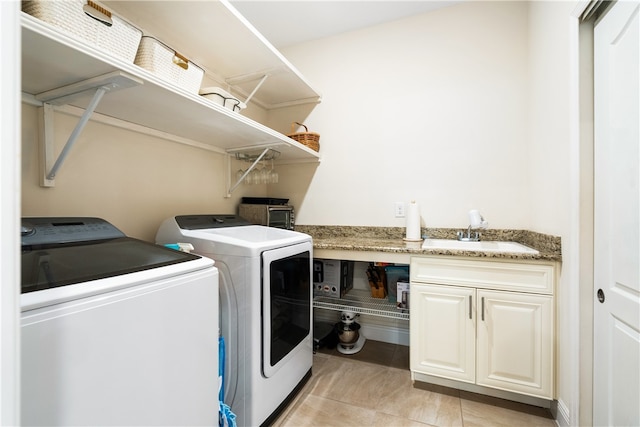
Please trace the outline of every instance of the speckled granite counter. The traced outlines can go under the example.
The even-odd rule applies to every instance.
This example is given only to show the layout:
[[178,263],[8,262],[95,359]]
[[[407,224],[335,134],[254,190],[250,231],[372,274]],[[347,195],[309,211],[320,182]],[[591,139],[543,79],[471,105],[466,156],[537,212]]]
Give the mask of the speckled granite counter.
[[[481,240],[488,241],[513,241],[538,250],[539,254],[518,253],[440,249],[421,249],[422,242],[405,242],[403,239],[405,231],[404,227],[370,227],[348,226],[320,226],[296,225],[295,230],[312,236],[315,250],[327,250],[373,252],[412,255],[441,255],[494,258],[531,260],[562,261],[560,237],[523,230],[483,230]],[[421,235],[439,239],[455,239],[457,229],[437,229],[423,228]]]

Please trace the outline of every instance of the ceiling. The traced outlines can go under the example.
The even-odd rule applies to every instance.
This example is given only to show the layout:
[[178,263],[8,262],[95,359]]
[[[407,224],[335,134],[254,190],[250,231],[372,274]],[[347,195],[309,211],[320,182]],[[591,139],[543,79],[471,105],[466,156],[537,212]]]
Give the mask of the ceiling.
[[345,0],[339,1],[325,0],[232,0],[229,2],[263,35],[277,48],[280,48],[320,38],[326,37],[427,12],[462,2],[453,0],[417,0],[401,1],[391,0]]

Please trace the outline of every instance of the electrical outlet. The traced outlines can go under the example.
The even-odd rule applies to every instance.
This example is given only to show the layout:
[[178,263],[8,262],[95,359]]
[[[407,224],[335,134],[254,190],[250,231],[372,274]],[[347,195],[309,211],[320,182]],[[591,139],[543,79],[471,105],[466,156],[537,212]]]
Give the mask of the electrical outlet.
[[396,219],[397,218],[401,218],[405,217],[405,204],[402,202],[395,202],[394,207],[394,211]]

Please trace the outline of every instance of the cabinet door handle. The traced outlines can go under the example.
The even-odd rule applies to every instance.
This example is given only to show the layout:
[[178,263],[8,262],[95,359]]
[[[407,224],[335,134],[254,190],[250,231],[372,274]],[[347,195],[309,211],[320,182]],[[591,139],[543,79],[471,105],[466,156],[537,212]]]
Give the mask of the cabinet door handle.
[[485,307],[485,299],[483,296],[481,299],[481,318],[483,322],[485,319],[485,313],[484,315]]
[[469,319],[472,319],[472,297],[470,294],[469,299]]

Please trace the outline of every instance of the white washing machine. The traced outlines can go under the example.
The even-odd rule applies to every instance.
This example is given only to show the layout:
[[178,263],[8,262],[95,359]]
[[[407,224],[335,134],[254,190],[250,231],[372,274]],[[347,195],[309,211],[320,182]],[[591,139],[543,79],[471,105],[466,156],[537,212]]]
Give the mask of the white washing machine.
[[22,218],[21,367],[21,425],[57,426],[79,425],[179,426],[218,425],[218,272],[212,260],[127,237],[108,222],[95,218]]
[[232,215],[188,215],[172,217],[163,222],[156,236],[157,243],[179,242],[192,244],[196,253],[214,259],[220,274],[220,316],[221,331],[226,343],[225,386],[224,402],[231,406],[239,426],[255,426],[269,424],[295,395],[311,375],[313,352],[312,313],[312,241],[310,236],[290,230],[250,224]]

